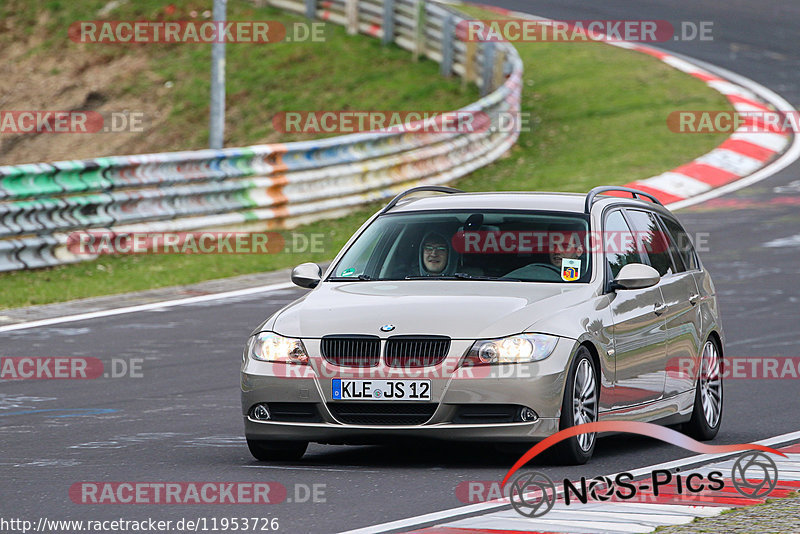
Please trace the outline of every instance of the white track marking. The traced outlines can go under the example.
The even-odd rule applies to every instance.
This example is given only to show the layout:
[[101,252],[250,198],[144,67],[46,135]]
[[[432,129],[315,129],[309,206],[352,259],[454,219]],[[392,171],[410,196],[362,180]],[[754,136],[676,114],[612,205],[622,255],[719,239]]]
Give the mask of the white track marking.
[[796,247],[800,247],[800,234],[796,234],[796,235],[788,237],[776,239],[763,244],[763,247],[775,248]]
[[666,193],[680,197],[685,198],[697,195],[705,192],[711,189],[710,185],[702,181],[679,173],[671,172],[667,172],[660,175],[636,182],[661,190]]
[[[285,470],[294,470],[315,471],[338,472],[353,473],[355,469],[338,469],[332,468],[312,467],[290,466],[255,465],[245,465],[241,467],[248,468],[268,469]],[[371,473],[382,474],[382,471],[375,471],[356,469],[355,471],[359,473]]]
[[750,132],[743,131],[745,132],[736,132],[728,139],[735,140],[741,140],[761,147],[774,152],[777,152],[783,149],[787,141],[787,136],[780,134],[772,133]]
[[742,113],[747,113],[754,112],[761,113],[769,111],[769,108],[764,105],[752,104],[740,102],[735,102],[731,104],[737,112]]
[[707,85],[725,95],[734,95],[743,97],[751,100],[755,98],[755,94],[749,90],[744,88],[737,84],[726,81],[708,81]]
[[737,175],[743,176],[755,171],[763,166],[763,162],[731,150],[719,148],[715,148],[710,152],[694,160],[694,162],[708,165],[731,172]]
[[[614,503],[619,510],[627,512],[644,514],[653,513],[661,515],[682,515],[689,514],[698,517],[712,517],[718,515],[721,508],[722,507],[684,504],[671,504],[643,503],[635,502],[631,503],[618,501]],[[581,505],[581,509],[605,509],[608,503],[590,503],[585,505]]]
[[665,57],[662,61],[672,67],[679,70],[692,75],[697,74],[707,74],[709,75],[712,74],[700,68],[694,64],[679,58],[672,56],[668,57]]
[[522,532],[527,532],[534,529],[538,532],[547,531],[564,532],[564,528],[572,529],[576,532],[611,532],[644,533],[651,532],[655,527],[626,522],[596,519],[589,525],[583,518],[573,520],[566,518],[550,519],[551,510],[545,517],[534,519],[525,518],[513,512],[517,517],[501,515],[490,515],[478,519],[466,520],[449,524],[447,527],[477,529],[498,529],[498,524],[502,521],[502,530],[516,530]]
[[296,287],[291,283],[282,283],[198,296],[150,303],[146,304],[78,314],[51,318],[9,325],[0,326],[0,333],[34,328],[64,323],[125,314],[154,310],[167,307],[185,305],[269,292]]

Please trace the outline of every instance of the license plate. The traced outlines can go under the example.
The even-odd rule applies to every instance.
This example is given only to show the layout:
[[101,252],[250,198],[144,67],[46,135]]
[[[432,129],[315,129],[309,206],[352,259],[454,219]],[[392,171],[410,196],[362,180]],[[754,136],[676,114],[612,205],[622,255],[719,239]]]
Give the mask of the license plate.
[[430,380],[360,380],[332,379],[332,400],[355,400],[394,401],[400,400],[421,401],[430,401]]

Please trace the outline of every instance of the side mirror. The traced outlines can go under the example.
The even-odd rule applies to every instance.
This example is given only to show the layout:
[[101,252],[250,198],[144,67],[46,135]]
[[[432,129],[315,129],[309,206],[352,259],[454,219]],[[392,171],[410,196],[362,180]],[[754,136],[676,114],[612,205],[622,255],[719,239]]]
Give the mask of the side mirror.
[[303,288],[312,289],[320,283],[322,275],[322,270],[320,266],[314,263],[303,263],[294,268],[291,274],[291,281],[296,285]]
[[611,283],[611,289],[641,289],[651,287],[657,284],[660,280],[660,274],[653,267],[638,263],[631,263],[622,267],[617,276]]

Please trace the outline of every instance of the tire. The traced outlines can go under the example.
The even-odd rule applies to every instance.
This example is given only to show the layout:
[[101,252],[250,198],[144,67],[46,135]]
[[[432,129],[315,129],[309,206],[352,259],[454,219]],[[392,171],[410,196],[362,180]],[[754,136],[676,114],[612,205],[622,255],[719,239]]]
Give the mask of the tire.
[[712,339],[708,339],[703,347],[699,372],[697,381],[694,405],[690,420],[682,426],[684,433],[700,441],[712,440],[717,434],[721,425],[723,413],[723,381],[720,372],[721,352],[716,341]]
[[308,442],[296,441],[278,441],[258,440],[247,438],[247,445],[253,457],[260,461],[287,460],[299,460],[305,453],[308,446]]
[[[599,392],[598,371],[589,351],[585,346],[581,346],[578,350],[572,363],[567,377],[562,405],[559,429],[563,430],[582,423],[597,421],[599,405]],[[563,465],[578,465],[585,464],[592,456],[595,448],[596,440],[596,434],[584,434],[566,439],[554,447],[554,460]]]

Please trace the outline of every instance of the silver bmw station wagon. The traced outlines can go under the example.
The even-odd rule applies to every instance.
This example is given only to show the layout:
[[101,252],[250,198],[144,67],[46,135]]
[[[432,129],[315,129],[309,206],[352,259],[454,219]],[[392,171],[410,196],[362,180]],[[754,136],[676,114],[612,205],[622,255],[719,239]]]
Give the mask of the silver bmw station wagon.
[[[257,460],[301,458],[310,442],[337,444],[376,443],[405,437],[471,441],[533,443],[571,426],[601,420],[621,420],[681,424],[685,432],[700,440],[715,438],[723,415],[723,390],[720,369],[724,340],[713,283],[678,220],[648,193],[621,187],[598,187],[585,194],[509,192],[467,193],[446,187],[424,185],[398,195],[358,230],[323,274],[321,267],[308,262],[293,269],[292,282],[311,291],[264,321],[248,339],[241,369],[242,408],[248,447]],[[595,449],[596,436],[585,432],[559,443],[558,462],[586,463]]]

